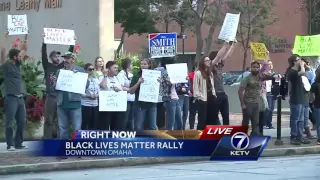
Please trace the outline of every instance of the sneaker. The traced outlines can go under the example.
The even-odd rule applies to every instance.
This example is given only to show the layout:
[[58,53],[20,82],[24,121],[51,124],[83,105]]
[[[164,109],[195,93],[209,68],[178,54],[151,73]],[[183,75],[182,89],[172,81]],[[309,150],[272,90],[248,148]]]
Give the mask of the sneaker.
[[305,138],[301,138],[300,141],[302,144],[310,144],[311,142],[309,139]]
[[316,144],[319,145],[320,145],[320,139],[318,139]]
[[272,126],[270,126],[266,128],[270,129],[274,129],[276,128]]
[[308,136],[305,138],[310,139],[317,139],[317,136],[310,135],[312,136]]
[[11,151],[15,151],[15,147],[14,146],[10,146],[6,148],[8,149],[6,150]]
[[15,149],[28,149],[28,147],[23,145],[18,145],[20,146],[15,146]]
[[301,141],[295,138],[292,138],[290,142],[292,145],[301,145]]

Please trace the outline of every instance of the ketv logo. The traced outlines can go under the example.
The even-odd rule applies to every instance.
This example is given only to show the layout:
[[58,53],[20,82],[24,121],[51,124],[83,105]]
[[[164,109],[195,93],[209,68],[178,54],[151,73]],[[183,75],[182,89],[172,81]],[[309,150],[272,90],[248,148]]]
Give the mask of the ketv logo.
[[269,136],[248,136],[246,133],[242,132],[237,132],[233,134],[228,136],[226,136],[226,135],[222,137],[217,146],[212,154],[211,159],[212,160],[245,161],[252,160],[254,161],[258,159],[265,148],[270,138]]
[[248,138],[247,134],[240,132],[239,132],[235,134],[231,137],[231,146],[235,149],[237,150],[233,151],[230,151],[230,155],[233,156],[240,156],[249,155],[250,151],[246,150],[249,146],[250,142],[249,136]]

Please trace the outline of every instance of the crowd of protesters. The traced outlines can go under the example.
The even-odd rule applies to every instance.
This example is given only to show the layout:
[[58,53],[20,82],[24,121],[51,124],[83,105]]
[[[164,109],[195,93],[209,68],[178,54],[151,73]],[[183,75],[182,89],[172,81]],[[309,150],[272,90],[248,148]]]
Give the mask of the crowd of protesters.
[[[190,129],[203,130],[206,125],[230,125],[229,112],[229,99],[224,89],[223,74],[223,68],[230,58],[235,48],[235,42],[225,42],[220,50],[201,57],[186,78],[188,83],[172,84],[165,66],[174,63],[174,58],[161,58],[158,66],[154,68],[151,59],[140,59],[140,72],[133,74],[133,65],[130,59],[121,60],[121,68],[116,61],[105,61],[102,57],[98,57],[92,62],[80,67],[75,64],[76,55],[73,51],[74,47],[70,46],[68,52],[63,54],[57,51],[52,51],[48,56],[46,43],[42,43],[42,63],[45,75],[46,92],[44,138],[51,139],[56,132],[53,132],[55,120],[57,118],[59,138],[66,139],[70,137],[69,128],[72,123],[72,131],[83,129],[92,130],[185,130],[187,121]],[[289,58],[289,66],[286,75],[290,85],[290,102],[291,116],[290,120],[292,144],[311,143],[308,139],[313,138],[308,123],[308,119],[312,119],[313,124],[319,135],[320,131],[319,125],[320,113],[320,77],[315,75],[306,61],[301,60],[300,56],[294,55]],[[239,87],[238,93],[243,113],[243,125],[247,125],[251,122],[252,130],[251,135],[263,135],[263,128],[272,128],[272,116],[276,97],[271,93],[272,79],[280,76],[274,72],[272,62],[267,52],[267,58],[263,61],[257,61],[251,58],[251,63]],[[1,51],[1,69],[4,74],[5,93],[6,141],[8,150],[12,151],[16,149],[26,148],[23,144],[23,134],[26,115],[24,100],[25,91],[21,76],[21,63],[27,56],[27,34],[24,43],[20,50],[13,48],[8,52],[9,60],[6,62],[6,47],[8,33],[6,34]],[[56,84],[60,69],[88,73],[88,79],[85,94],[80,94],[56,90]],[[143,69],[161,70],[159,98],[157,103],[139,101],[140,86],[144,81],[142,74]],[[123,112],[105,112],[99,111],[99,91],[127,91],[127,110]],[[310,90],[305,90],[301,76],[306,76],[312,85]],[[15,138],[13,138],[13,122],[15,118],[17,126]],[[222,121],[218,118],[221,113]],[[306,139],[302,134],[306,134]]]

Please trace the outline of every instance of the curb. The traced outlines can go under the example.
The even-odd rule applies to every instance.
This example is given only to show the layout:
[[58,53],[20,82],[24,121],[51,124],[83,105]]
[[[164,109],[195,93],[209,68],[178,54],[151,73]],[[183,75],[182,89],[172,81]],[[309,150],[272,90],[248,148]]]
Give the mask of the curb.
[[[0,175],[4,175],[22,173],[41,172],[54,171],[77,170],[81,169],[104,168],[120,167],[129,166],[134,166],[156,164],[177,163],[188,162],[207,161],[210,157],[180,157],[176,158],[118,158],[104,159],[88,160],[60,162],[48,163],[27,164],[15,165],[4,166],[0,166]],[[320,146],[310,146],[308,147],[291,147],[287,148],[267,149],[262,153],[262,157],[287,156],[295,155],[316,154],[320,154]]]

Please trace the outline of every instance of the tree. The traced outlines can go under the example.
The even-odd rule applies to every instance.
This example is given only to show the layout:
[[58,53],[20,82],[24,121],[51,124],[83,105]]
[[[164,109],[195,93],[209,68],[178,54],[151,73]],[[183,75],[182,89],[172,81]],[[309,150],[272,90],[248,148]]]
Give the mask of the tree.
[[265,34],[264,29],[268,26],[273,24],[277,22],[278,18],[273,12],[275,5],[274,0],[231,0],[227,2],[229,8],[232,13],[241,13],[240,18],[237,35],[237,41],[241,44],[244,51],[243,62],[243,70],[245,70],[246,65],[246,61],[248,54],[248,50],[250,47],[250,41],[260,41],[257,39]]
[[120,23],[122,28],[122,33],[119,45],[116,51],[116,57],[118,56],[122,46],[124,42],[125,36],[127,33],[128,37],[134,34],[138,34],[140,35],[144,33],[157,32],[157,30],[155,27],[155,23],[153,20],[149,10],[149,2],[146,0],[116,0],[114,1],[115,5],[115,18],[114,22],[116,23]]
[[320,32],[320,14],[319,10],[320,6],[320,0],[298,0],[301,4],[298,10],[301,11],[305,12],[305,13],[308,18],[308,34],[311,35],[319,34]]
[[[196,37],[196,55],[195,60],[197,60],[201,57],[202,53],[208,54],[211,48],[213,36],[215,29],[222,24],[223,19],[225,11],[225,5],[224,0],[185,0],[182,4],[180,10],[179,17],[185,20],[185,23],[189,29],[195,33]],[[202,31],[204,26],[208,27],[208,33],[205,37]],[[204,46],[204,41],[205,43],[205,49]]]

